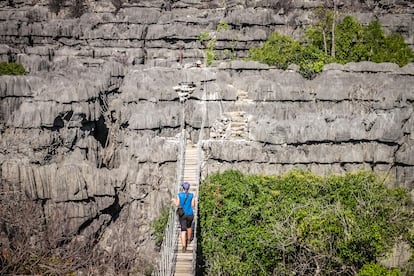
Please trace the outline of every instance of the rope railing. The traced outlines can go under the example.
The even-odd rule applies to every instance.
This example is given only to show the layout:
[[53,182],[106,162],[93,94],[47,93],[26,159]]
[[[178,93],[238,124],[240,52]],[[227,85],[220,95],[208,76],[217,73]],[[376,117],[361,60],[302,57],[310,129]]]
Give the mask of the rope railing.
[[[169,212],[168,222],[166,226],[164,238],[161,247],[160,256],[160,260],[158,265],[158,269],[152,275],[159,276],[169,276],[173,275],[176,259],[175,249],[177,248],[178,238],[178,234],[177,230],[175,208],[170,207]],[[174,195],[178,193],[179,187],[183,179],[184,169],[184,165],[186,138],[184,124],[185,126],[185,110],[183,105],[182,112],[182,120],[180,137],[179,142],[179,152],[177,166],[177,174],[176,185],[173,186],[172,192]]]
[[[176,256],[175,251],[178,245],[179,235],[177,229],[175,208],[170,208],[168,221],[165,232],[165,236],[161,248],[160,257],[160,261],[158,265],[158,270],[153,274],[157,276],[169,276],[173,275],[176,262]],[[173,194],[177,194],[184,177],[185,150],[186,144],[185,121],[185,101],[182,102],[182,118],[181,131],[179,143],[179,154],[177,166],[177,182],[173,189]],[[202,117],[197,148],[196,178],[195,180],[197,184],[195,194],[198,195],[200,181],[202,158],[201,156],[204,131],[207,115],[206,98],[207,88],[206,79],[203,83],[202,108]],[[198,200],[196,200],[196,205],[194,209],[194,227],[193,231],[194,237],[193,243],[192,270],[192,274],[195,275],[197,256],[197,229],[198,207]]]
[[[198,196],[200,183],[202,160],[202,147],[204,135],[204,129],[207,117],[206,94],[207,96],[207,84],[205,79],[203,83],[202,106],[202,117],[198,141],[197,146],[197,154],[196,177],[196,183],[199,183],[196,186],[196,191],[197,196]],[[194,233],[194,246],[192,262],[193,274],[194,275],[196,274],[197,256],[197,231],[198,227],[197,223],[198,219],[198,198],[197,198],[196,202],[194,218],[195,222],[193,231]]]

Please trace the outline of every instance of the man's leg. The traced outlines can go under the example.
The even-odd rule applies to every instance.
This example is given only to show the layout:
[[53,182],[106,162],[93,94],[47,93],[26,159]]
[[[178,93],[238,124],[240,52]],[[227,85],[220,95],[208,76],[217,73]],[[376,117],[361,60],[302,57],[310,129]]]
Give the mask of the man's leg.
[[186,223],[187,229],[187,243],[188,245],[191,241],[192,233],[192,223],[194,218],[193,216],[189,216],[187,220],[187,225]]
[[188,230],[187,228],[187,231],[181,231],[181,236],[182,248],[183,246],[182,251],[185,252],[186,250],[187,245],[186,240],[186,235]]
[[191,242],[192,230],[191,226],[190,228],[189,226],[187,229],[187,244]]
[[184,216],[179,218],[179,220],[181,228],[181,235],[182,251],[183,253],[186,252],[187,243],[186,242],[187,238],[186,240],[187,228],[187,224],[186,220],[185,215]]

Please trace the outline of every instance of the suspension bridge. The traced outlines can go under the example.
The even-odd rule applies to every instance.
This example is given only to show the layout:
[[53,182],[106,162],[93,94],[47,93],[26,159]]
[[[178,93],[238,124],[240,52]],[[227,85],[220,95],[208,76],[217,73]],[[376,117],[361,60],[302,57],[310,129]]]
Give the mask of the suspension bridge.
[[203,97],[203,103],[201,107],[203,116],[200,129],[198,144],[196,145],[190,142],[187,142],[185,128],[185,103],[189,96],[195,89],[194,83],[183,82],[173,88],[178,94],[182,105],[181,132],[179,141],[179,153],[177,175],[177,184],[173,189],[174,197],[178,192],[178,188],[182,182],[186,181],[190,183],[190,192],[194,194],[196,203],[194,208],[193,235],[193,239],[187,246],[186,252],[181,251],[180,231],[181,232],[179,223],[175,213],[175,208],[170,208],[169,217],[163,242],[160,254],[160,260],[158,264],[158,268],[153,274],[157,276],[191,276],[195,275],[197,251],[197,221],[198,199],[198,190],[200,179],[201,157],[201,143],[204,133],[204,127],[206,119],[205,94],[206,96],[206,83],[204,80]]
[[168,223],[166,228],[166,232],[160,254],[160,261],[158,265],[158,270],[153,274],[159,276],[186,276],[195,275],[197,248],[196,232],[197,230],[197,214],[199,174],[198,149],[194,144],[189,143],[182,147],[183,154],[181,154],[182,158],[180,172],[180,183],[186,181],[190,183],[190,192],[193,193],[196,199],[196,205],[194,209],[193,236],[192,242],[188,244],[186,252],[182,252],[181,248],[180,233],[181,231],[179,223],[175,213],[175,208],[171,208],[170,211]]
[[[195,274],[196,248],[196,238],[191,243],[187,245],[187,250],[185,253],[181,252],[181,241],[179,240],[175,249],[176,255],[176,259],[174,273],[173,275],[178,276],[186,276]],[[183,181],[187,181],[191,184],[189,192],[193,193],[197,200],[198,188],[197,163],[197,148],[192,144],[187,144],[185,152],[184,167]],[[194,236],[195,238],[196,224],[197,212],[197,208],[194,208],[194,217],[195,219],[193,224]],[[176,221],[176,236],[179,236],[180,230],[180,226],[177,219]]]

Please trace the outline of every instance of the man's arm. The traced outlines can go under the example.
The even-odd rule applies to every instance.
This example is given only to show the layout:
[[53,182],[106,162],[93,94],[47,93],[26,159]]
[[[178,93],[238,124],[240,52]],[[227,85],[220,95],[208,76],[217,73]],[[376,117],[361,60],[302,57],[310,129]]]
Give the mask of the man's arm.
[[179,207],[179,197],[178,196],[175,198],[171,199],[172,204],[173,204],[177,207]]

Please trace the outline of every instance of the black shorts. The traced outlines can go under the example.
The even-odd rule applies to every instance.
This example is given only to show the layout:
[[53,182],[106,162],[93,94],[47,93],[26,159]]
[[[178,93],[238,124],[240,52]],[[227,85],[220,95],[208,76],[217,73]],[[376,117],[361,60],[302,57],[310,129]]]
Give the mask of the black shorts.
[[193,218],[194,220],[194,215],[184,215],[181,217],[179,217],[180,227],[181,225],[181,231],[185,231],[192,226]]

